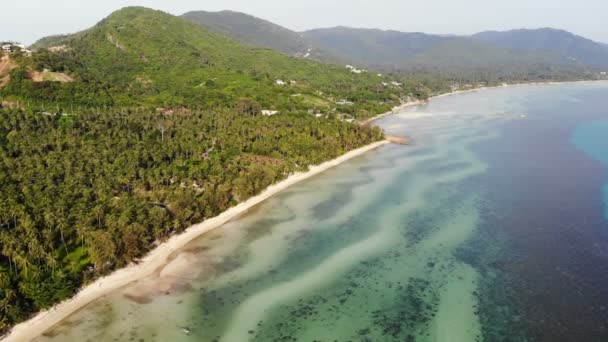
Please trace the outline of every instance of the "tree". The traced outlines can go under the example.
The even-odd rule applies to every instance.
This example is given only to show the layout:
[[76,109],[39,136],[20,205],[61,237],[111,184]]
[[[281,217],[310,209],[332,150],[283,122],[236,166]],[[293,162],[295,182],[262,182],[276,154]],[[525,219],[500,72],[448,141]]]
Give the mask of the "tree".
[[257,102],[249,98],[241,98],[238,102],[236,107],[238,112],[252,116],[256,116],[260,113],[262,109],[261,105]]

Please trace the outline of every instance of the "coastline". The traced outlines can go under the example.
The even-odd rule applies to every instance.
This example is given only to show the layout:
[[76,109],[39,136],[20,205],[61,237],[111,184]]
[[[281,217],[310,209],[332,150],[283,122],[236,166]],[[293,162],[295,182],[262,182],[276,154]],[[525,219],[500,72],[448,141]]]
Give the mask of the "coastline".
[[259,194],[225,211],[219,215],[187,228],[183,233],[173,236],[148,253],[140,262],[115,271],[82,288],[77,294],[47,310],[40,312],[30,319],[13,327],[7,336],[0,337],[1,341],[29,341],[39,336],[47,330],[59,323],[73,313],[95,300],[113,291],[153,274],[159,268],[170,262],[169,258],[172,254],[185,246],[194,239],[212,230],[221,226],[269,198],[295,184],[321,173],[342,163],[379,147],[391,143],[387,140],[382,140],[348,152],[334,159],[315,166],[311,166],[308,171],[293,174],[284,180],[269,186]]
[[[420,100],[417,100],[413,101],[409,101],[402,104],[398,106],[392,107],[394,108],[390,111],[377,115],[365,120],[360,123],[362,125],[366,125],[371,123],[381,118],[398,113],[400,111],[406,108],[415,106],[423,104],[429,101],[427,99],[426,101]],[[429,100],[431,99],[433,98],[429,98]]]
[[[311,166],[309,171],[294,174],[283,180],[268,187],[259,194],[229,209],[217,216],[191,226],[182,233],[172,237],[148,253],[139,264],[119,269],[104,277],[82,288],[72,297],[47,310],[38,313],[28,320],[14,326],[6,336],[0,336],[0,341],[29,341],[38,337],[43,333],[93,301],[127,285],[154,274],[158,269],[168,265],[171,261],[169,257],[181,249],[194,239],[236,218],[258,204],[293,185],[299,182],[321,173],[348,160],[391,142],[383,140],[346,153],[334,159],[315,166]],[[359,124],[369,124],[385,116],[392,115],[405,108],[421,105],[438,98],[496,88],[504,88],[520,86],[606,82],[606,79],[596,81],[540,82],[514,84],[486,87],[474,88],[435,95],[424,101],[416,100],[394,107],[392,111],[377,115]]]
[[398,106],[395,106],[391,111],[374,116],[365,120],[360,123],[362,125],[366,125],[387,116],[395,114],[406,108],[425,104],[434,99],[456,95],[480,91],[489,89],[504,88],[523,86],[546,85],[568,84],[585,83],[606,82],[606,80],[582,80],[578,81],[567,81],[559,82],[557,81],[541,82],[517,83],[502,85],[478,87],[469,89],[453,91],[441,94],[434,95],[425,100],[418,100],[406,102]]

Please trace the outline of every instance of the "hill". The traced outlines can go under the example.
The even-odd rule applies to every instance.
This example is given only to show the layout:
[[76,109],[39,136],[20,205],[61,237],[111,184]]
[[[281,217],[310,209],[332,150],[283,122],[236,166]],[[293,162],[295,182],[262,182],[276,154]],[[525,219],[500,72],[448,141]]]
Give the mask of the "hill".
[[357,63],[379,67],[387,67],[403,70],[424,70],[442,73],[470,73],[476,71],[490,72],[506,75],[517,73],[521,75],[532,75],[553,70],[560,70],[566,72],[576,72],[583,69],[584,65],[555,54],[551,50],[520,51],[470,37],[432,35],[420,33],[409,33],[371,29],[357,29],[341,27],[326,29],[318,29],[305,32],[305,36],[315,44],[343,58],[349,56]]
[[540,51],[549,52],[566,59],[571,59],[595,67],[608,67],[608,50],[605,45],[590,40],[563,30],[547,28],[533,30],[527,29],[512,30],[503,32],[491,31],[482,32],[474,35],[473,38],[501,47],[519,51],[529,51],[536,52]]
[[408,94],[416,92],[415,85],[408,89],[378,86],[397,80],[372,73],[355,74],[341,66],[329,65],[305,59],[292,57],[267,49],[249,46],[180,18],[158,11],[135,7],[130,7],[114,13],[90,29],[74,35],[48,38],[34,45],[38,48],[27,67],[31,69],[65,72],[76,81],[67,84],[45,83],[34,85],[30,80],[16,77],[0,93],[4,96],[16,96],[35,103],[47,102],[93,106],[199,107],[208,108],[236,106],[241,98],[251,98],[262,107],[282,111],[306,111],[311,108],[329,111],[339,109],[335,102],[345,99],[355,104],[339,110],[358,117],[365,117],[388,110]]
[[383,65],[397,67],[411,62],[417,54],[423,53],[433,47],[449,39],[446,38],[422,33],[404,33],[396,31],[386,31],[375,29],[356,29],[345,27],[334,27],[336,28],[310,30],[303,34],[315,44],[328,48],[341,56],[347,56],[356,63],[379,66]]
[[300,33],[288,29],[265,20],[249,15],[242,13],[230,11],[213,12],[199,11],[184,13],[181,17],[200,25],[214,32],[220,33],[247,44],[254,46],[263,47],[279,51],[285,54],[303,58],[320,59],[328,59],[329,56],[315,47]]
[[[246,14],[234,12],[188,12],[183,17],[213,31],[218,32],[247,44],[273,49],[289,55],[304,56],[324,61],[350,63],[372,68],[411,72],[431,73],[436,77],[440,75],[450,78],[479,79],[484,77],[486,81],[507,80],[534,80],[558,78],[571,78],[583,75],[589,70],[602,66],[605,59],[595,43],[562,31],[562,37],[542,32],[547,30],[532,30],[521,32],[522,37],[514,40],[530,41],[526,48],[510,43],[510,39],[494,39],[493,36],[512,35],[508,32],[486,32],[471,36],[438,35],[341,27],[317,29],[299,33],[264,20]],[[569,36],[573,43],[565,43],[565,36]],[[564,46],[570,46],[568,54],[563,51]],[[545,40],[541,43],[543,35]]]

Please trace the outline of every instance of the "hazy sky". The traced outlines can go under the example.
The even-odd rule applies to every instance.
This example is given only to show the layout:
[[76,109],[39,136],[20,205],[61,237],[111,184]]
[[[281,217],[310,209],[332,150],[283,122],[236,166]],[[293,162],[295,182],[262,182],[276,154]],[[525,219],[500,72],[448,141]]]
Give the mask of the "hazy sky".
[[129,5],[139,5],[163,10],[176,15],[192,10],[214,11],[227,9],[249,13],[295,30],[303,30],[313,28],[339,26],[366,27],[435,33],[469,34],[490,29],[500,30],[516,28],[528,28],[549,27],[562,28],[595,40],[608,43],[608,0],[365,0],[167,0],[1,0],[3,4],[0,13],[0,40],[17,40],[29,44],[42,37],[53,34],[69,33],[88,28],[115,10]]

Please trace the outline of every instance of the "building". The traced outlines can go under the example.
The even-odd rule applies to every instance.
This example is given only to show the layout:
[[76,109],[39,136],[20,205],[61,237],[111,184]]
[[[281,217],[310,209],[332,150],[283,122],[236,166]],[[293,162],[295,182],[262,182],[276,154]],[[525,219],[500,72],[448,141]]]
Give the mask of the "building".
[[261,111],[262,115],[267,116],[272,116],[278,113],[278,111],[274,110],[263,110]]
[[282,80],[278,79],[277,81],[276,79],[276,84],[281,86],[285,86],[287,83]]
[[22,44],[14,42],[4,42],[0,44],[3,52],[10,53],[14,53],[20,51],[22,51],[28,55],[30,55],[31,51],[29,50]]
[[367,70],[362,69],[364,70],[359,69],[354,66],[350,65],[346,65],[346,69],[350,70],[351,72],[356,74],[360,74],[364,72],[367,72]]

